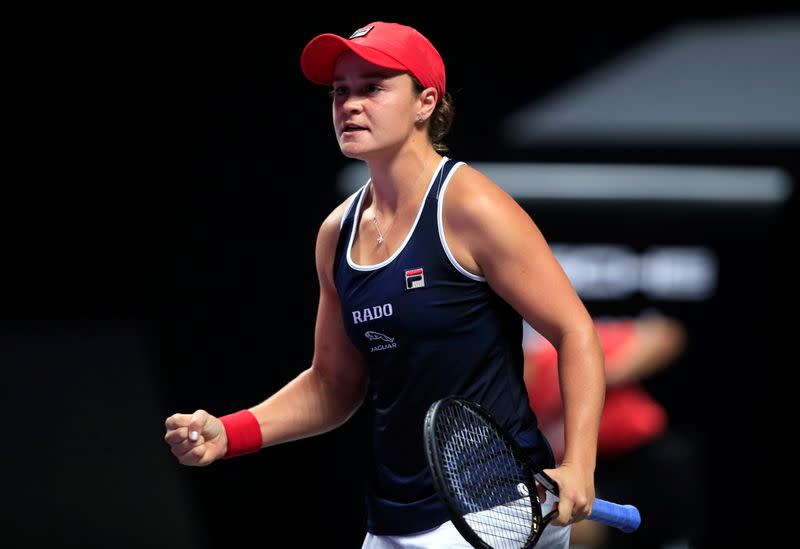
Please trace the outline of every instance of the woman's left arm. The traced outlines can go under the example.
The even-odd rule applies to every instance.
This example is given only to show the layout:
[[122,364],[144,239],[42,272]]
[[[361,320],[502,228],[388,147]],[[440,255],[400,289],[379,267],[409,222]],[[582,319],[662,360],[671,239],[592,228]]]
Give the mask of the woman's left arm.
[[456,259],[467,269],[486,278],[492,289],[519,312],[526,321],[551,342],[558,351],[560,387],[565,414],[565,454],[559,469],[545,470],[558,482],[560,491],[559,516],[552,522],[562,526],[589,516],[594,498],[594,475],[599,421],[605,394],[603,353],[592,319],[535,223],[516,201],[484,175],[468,166],[462,166],[455,174],[446,191],[444,217],[445,236]]

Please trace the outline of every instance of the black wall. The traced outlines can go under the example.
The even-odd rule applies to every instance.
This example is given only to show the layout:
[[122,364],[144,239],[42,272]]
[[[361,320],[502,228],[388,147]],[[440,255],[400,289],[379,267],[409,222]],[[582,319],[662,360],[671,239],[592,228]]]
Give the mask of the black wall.
[[[362,414],[335,432],[200,469],[180,467],[163,442],[163,421],[169,414],[203,408],[219,416],[258,403],[308,366],[312,356],[317,287],[312,250],[320,222],[341,199],[333,184],[344,161],[334,141],[326,89],[306,82],[298,66],[302,47],[322,31],[344,35],[376,18],[414,24],[437,45],[445,60],[458,112],[450,141],[454,157],[471,160],[643,161],[781,165],[798,178],[797,150],[651,149],[543,149],[527,153],[504,150],[496,137],[500,117],[678,20],[764,12],[768,10],[678,12],[666,10],[576,13],[548,6],[529,13],[468,13],[465,22],[454,23],[452,13],[392,14],[342,9],[334,16],[305,14],[298,10],[279,15],[266,9],[203,8],[188,4],[168,7],[70,7],[15,14],[6,109],[10,140],[3,196],[3,291],[0,312],[0,356],[4,377],[1,394],[10,437],[3,458],[3,531],[13,546],[226,547],[252,540],[271,548],[276,531],[298,542],[290,546],[359,547],[364,531],[359,475],[365,450]],[[712,494],[705,543],[730,538],[728,502],[735,499],[762,516],[757,496],[772,488],[749,482],[745,468],[770,461],[775,445],[761,432],[764,422],[780,416],[786,325],[771,318],[791,304],[789,260],[797,201],[795,197],[785,209],[767,212],[724,212],[712,237],[737,269],[748,264],[749,251],[730,242],[740,221],[756,223],[740,240],[757,257],[752,284],[738,278],[717,311],[743,304],[761,344],[748,347],[755,370],[729,372],[692,363],[695,371],[653,387],[669,403],[689,394],[710,447],[705,490]],[[581,212],[582,223],[564,222],[563,211],[530,207],[546,236],[563,241],[615,237],[613,213]],[[722,348],[742,336],[724,325],[709,336]],[[655,230],[638,234],[637,246],[668,237]],[[692,241],[691,227],[669,233],[671,241]],[[709,221],[700,213],[680,213],[698,227]],[[600,225],[607,231],[583,236]]]

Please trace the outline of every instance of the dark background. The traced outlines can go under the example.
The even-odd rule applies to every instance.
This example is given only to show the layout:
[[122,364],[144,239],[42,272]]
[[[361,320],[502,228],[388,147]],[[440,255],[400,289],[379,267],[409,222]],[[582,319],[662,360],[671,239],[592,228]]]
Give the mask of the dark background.
[[[457,113],[449,141],[453,156],[467,161],[670,162],[783,166],[795,179],[799,174],[797,150],[786,146],[727,149],[720,147],[546,147],[522,152],[506,149],[497,137],[501,117],[678,21],[782,12],[782,5],[754,9],[647,9],[583,12],[546,6],[527,12],[483,12],[479,6],[456,24],[454,9],[428,14],[366,12],[343,7],[335,16],[254,9],[193,6],[60,7],[14,14],[7,75],[7,171],[3,188],[3,291],[0,303],[0,358],[3,368],[2,399],[8,432],[3,459],[3,538],[18,547],[228,547],[251,541],[272,548],[279,533],[293,546],[359,547],[364,531],[359,474],[364,454],[362,413],[337,431],[205,468],[180,467],[162,439],[167,415],[201,408],[219,416],[260,402],[309,365],[313,352],[313,328],[318,290],[312,256],[319,223],[341,200],[334,181],[345,160],[335,143],[326,89],[306,82],[299,68],[299,56],[307,41],[323,31],[345,35],[372,20],[394,20],[417,26],[442,52]],[[674,421],[691,433],[704,452],[698,494],[708,498],[707,516],[698,547],[753,535],[741,529],[753,512],[756,529],[770,525],[766,509],[780,497],[780,482],[760,474],[782,449],[765,431],[783,417],[790,328],[777,314],[795,315],[789,256],[795,252],[796,195],[782,209],[666,210],[644,207],[621,219],[619,211],[527,205],[547,237],[559,241],[605,241],[625,235],[637,249],[658,242],[704,244],[716,249],[725,272],[734,272],[709,308],[675,302],[657,305],[681,317],[706,340],[676,372],[653,380],[652,388],[672,409]],[[620,304],[586,303],[594,314],[635,313],[649,304],[634,300]]]

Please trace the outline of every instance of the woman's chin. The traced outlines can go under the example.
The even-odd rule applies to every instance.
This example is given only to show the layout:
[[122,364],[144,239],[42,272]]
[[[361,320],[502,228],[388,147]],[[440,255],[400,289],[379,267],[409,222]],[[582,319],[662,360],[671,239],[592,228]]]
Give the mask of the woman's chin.
[[340,149],[343,155],[349,158],[359,160],[363,160],[367,154],[367,151],[362,147],[357,147],[350,143],[340,144]]

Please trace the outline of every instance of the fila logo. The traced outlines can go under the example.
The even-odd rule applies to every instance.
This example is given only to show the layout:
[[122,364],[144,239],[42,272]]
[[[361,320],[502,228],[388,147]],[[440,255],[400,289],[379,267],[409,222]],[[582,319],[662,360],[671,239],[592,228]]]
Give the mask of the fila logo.
[[409,290],[424,287],[425,285],[423,268],[415,268],[417,269],[406,270],[405,273],[406,289]]

